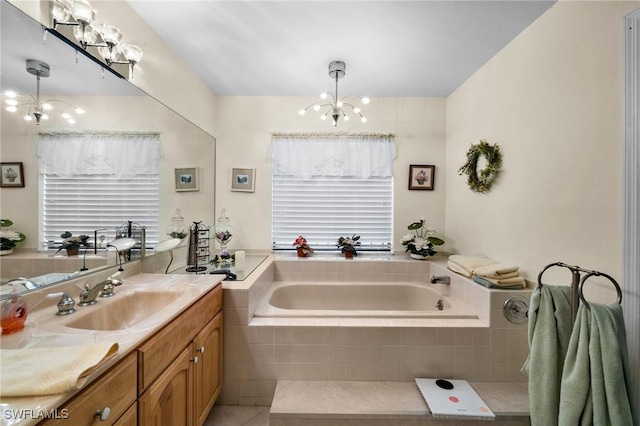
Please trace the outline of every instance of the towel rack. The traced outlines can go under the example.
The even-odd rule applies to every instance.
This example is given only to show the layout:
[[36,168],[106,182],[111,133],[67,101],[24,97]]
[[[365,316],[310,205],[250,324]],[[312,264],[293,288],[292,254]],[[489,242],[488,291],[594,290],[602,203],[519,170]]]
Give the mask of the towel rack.
[[[616,280],[609,275],[605,273],[593,270],[586,269],[581,267],[560,262],[554,262],[544,267],[538,275],[537,288],[542,287],[542,276],[547,270],[553,267],[561,267],[569,269],[572,274],[571,290],[572,296],[571,302],[572,322],[575,322],[580,299],[588,309],[589,308],[589,304],[584,297],[583,292],[583,286],[588,279],[594,276],[601,276],[606,278],[613,284],[616,289],[617,295],[617,302],[621,304],[622,298],[622,292],[620,287]],[[587,274],[582,277],[581,273]]]

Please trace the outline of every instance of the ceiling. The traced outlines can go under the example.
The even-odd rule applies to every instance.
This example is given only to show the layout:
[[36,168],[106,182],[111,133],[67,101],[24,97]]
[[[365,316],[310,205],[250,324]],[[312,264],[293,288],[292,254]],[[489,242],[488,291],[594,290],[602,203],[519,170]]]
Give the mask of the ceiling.
[[334,87],[328,73],[328,62],[341,59],[347,64],[346,75],[340,82],[341,94],[354,94],[378,97],[446,97],[555,2],[541,0],[475,1],[364,1],[352,0],[334,1],[314,0],[308,1],[128,0],[132,7],[198,75],[217,95],[244,96],[315,96]]

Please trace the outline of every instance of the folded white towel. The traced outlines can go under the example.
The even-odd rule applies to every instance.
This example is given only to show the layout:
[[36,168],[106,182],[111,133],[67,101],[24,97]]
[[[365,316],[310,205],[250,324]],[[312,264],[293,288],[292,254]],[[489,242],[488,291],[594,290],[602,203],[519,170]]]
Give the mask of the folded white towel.
[[471,277],[476,269],[480,267],[489,265],[497,263],[497,262],[491,259],[483,257],[470,256],[456,255],[451,255],[448,259],[448,267],[455,272],[466,276]]
[[475,269],[474,272],[476,275],[488,278],[508,278],[518,276],[519,272],[519,267],[514,265],[508,265],[498,263],[490,265],[484,266]]
[[5,397],[31,396],[57,394],[79,389],[84,385],[89,375],[118,352],[119,346],[116,342],[81,346],[49,348],[7,349],[0,350],[0,363],[8,368],[3,368],[0,377],[0,396]]

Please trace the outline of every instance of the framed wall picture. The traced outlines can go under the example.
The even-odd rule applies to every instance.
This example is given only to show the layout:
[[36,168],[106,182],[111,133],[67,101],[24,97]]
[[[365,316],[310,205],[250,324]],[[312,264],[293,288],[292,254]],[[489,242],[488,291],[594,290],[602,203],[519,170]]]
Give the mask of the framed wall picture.
[[0,187],[24,187],[25,185],[24,181],[23,162],[2,162],[0,165],[1,170],[0,183]]
[[434,190],[435,165],[410,165],[409,175],[409,179],[408,190]]
[[231,187],[231,191],[251,192],[255,191],[255,169],[247,168],[232,168]]
[[198,182],[198,167],[188,167],[184,168],[175,168],[175,187],[177,192],[190,191],[199,191]]

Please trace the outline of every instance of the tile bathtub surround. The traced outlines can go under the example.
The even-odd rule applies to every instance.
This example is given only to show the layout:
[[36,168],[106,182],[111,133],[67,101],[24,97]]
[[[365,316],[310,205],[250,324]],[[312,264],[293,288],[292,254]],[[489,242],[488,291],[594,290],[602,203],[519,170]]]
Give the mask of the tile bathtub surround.
[[[220,403],[231,405],[270,405],[275,391],[277,380],[413,381],[415,377],[442,377],[480,382],[498,381],[524,382],[527,378],[519,371],[528,353],[527,324],[513,325],[502,316],[502,306],[509,296],[516,294],[529,298],[530,291],[489,290],[449,271],[438,262],[340,261],[281,260],[272,256],[251,280],[234,289],[235,283],[225,287],[223,299],[225,312],[224,381]],[[306,325],[274,324],[250,319],[252,310],[275,278],[290,280],[304,276],[303,265],[313,272],[313,280],[344,280],[345,274],[355,281],[369,279],[373,276],[383,276],[388,280],[409,281],[418,275],[423,283],[431,275],[451,275],[453,281],[448,290],[451,297],[460,297],[476,305],[481,319],[486,325],[481,327],[389,326],[388,322],[358,320],[349,325],[331,326],[323,319],[307,319]]]

